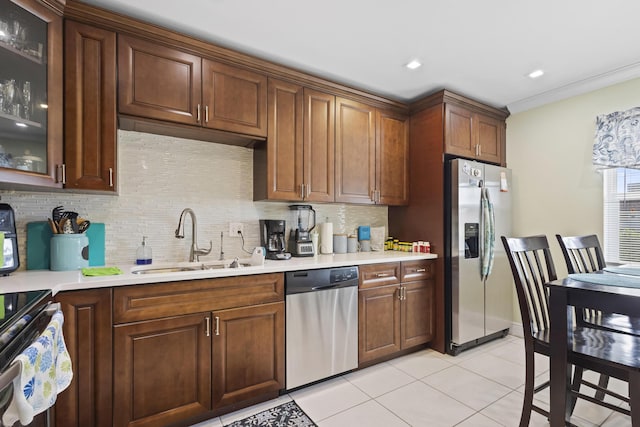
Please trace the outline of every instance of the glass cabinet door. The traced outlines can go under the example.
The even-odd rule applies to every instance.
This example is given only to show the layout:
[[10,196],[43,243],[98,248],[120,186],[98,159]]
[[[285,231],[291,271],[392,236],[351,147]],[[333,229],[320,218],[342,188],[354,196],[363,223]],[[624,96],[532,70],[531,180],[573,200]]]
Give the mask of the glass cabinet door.
[[[61,72],[58,77],[51,74],[55,71],[51,65],[61,62],[62,58],[51,58],[52,53],[62,54],[61,50],[52,49],[52,18],[60,27],[56,31],[61,30],[61,17],[57,16],[45,7],[34,1],[20,1],[0,0],[0,169],[0,181],[42,185],[56,184],[56,162],[62,154],[55,155],[53,149],[61,152],[61,140],[62,133],[58,125],[51,126],[52,112],[51,93],[61,93],[61,88],[50,88],[51,83],[58,81],[62,87]],[[52,105],[59,109],[61,101],[61,94]],[[57,122],[62,116],[61,111],[56,111],[53,117]],[[14,172],[15,179],[7,172]]]

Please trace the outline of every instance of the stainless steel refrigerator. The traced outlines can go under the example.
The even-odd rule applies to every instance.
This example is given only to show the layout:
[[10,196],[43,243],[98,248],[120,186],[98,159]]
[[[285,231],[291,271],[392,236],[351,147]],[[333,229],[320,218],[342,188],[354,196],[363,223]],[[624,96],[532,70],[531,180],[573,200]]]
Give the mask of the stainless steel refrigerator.
[[448,163],[446,201],[447,235],[445,263],[446,296],[448,308],[447,339],[447,351],[454,355],[468,348],[508,334],[513,315],[513,281],[507,257],[500,241],[500,235],[511,236],[511,170],[501,167],[463,159],[451,159]]

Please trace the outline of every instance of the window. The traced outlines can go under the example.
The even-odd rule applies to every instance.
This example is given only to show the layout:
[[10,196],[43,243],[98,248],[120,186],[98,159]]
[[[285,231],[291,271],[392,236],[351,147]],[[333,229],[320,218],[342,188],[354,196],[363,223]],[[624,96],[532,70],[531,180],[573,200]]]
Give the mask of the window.
[[607,263],[628,263],[635,262],[640,263],[640,170],[636,169],[614,168],[603,171],[604,203],[604,253]]

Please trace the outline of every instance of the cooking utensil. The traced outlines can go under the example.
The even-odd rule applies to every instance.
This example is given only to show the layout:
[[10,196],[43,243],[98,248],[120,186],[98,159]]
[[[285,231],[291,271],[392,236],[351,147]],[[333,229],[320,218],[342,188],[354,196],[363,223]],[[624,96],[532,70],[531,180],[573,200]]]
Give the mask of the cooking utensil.
[[53,221],[57,224],[59,224],[60,220],[62,219],[62,215],[64,211],[64,207],[62,206],[58,206],[52,209],[52,217]]
[[53,234],[57,234],[59,233],[58,228],[56,222],[55,222],[50,218],[48,218],[48,222]]
[[90,221],[86,220],[83,220],[78,226],[79,233],[83,233],[88,229],[91,224],[90,225]]
[[60,220],[59,229],[60,229],[62,234],[74,234],[75,232],[73,227],[72,222],[69,218],[64,218]]

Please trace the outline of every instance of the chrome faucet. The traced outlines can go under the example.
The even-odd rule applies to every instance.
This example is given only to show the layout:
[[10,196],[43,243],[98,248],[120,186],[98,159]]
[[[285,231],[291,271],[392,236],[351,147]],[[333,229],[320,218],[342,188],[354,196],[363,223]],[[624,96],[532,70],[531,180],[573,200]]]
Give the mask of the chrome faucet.
[[189,214],[191,216],[192,226],[192,241],[190,249],[189,262],[199,261],[199,256],[207,255],[211,252],[212,248],[212,241],[210,241],[210,248],[207,250],[198,248],[197,243],[197,223],[196,216],[193,210],[189,208],[185,208],[181,213],[177,229],[175,231],[175,238],[184,238],[184,218],[185,214]]

